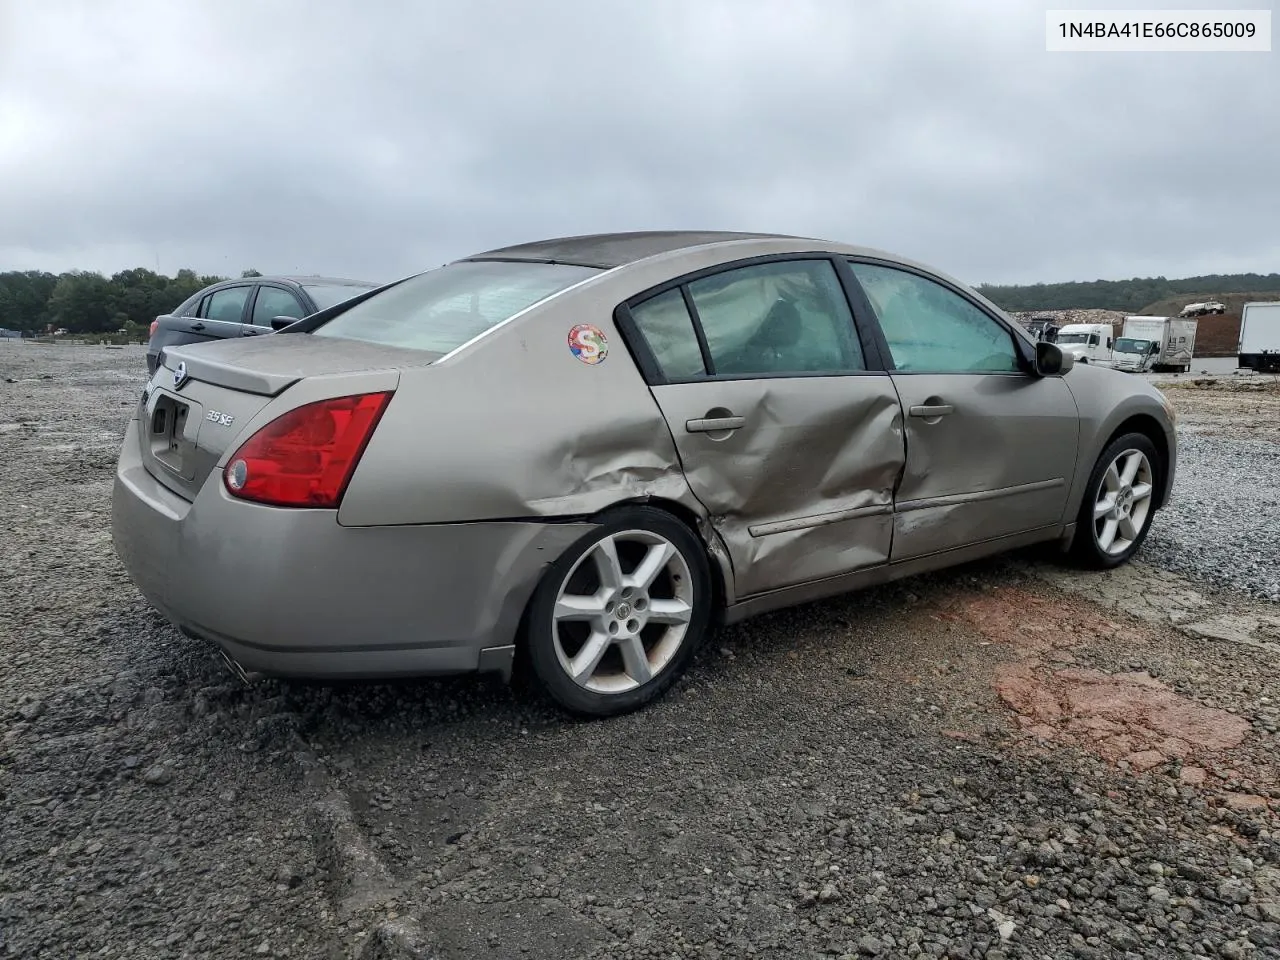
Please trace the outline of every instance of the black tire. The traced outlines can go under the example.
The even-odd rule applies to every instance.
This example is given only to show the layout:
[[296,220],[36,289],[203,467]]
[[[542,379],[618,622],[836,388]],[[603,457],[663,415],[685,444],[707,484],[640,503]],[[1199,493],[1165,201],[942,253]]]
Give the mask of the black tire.
[[[626,505],[603,514],[600,526],[575,542],[546,571],[531,600],[525,639],[529,665],[542,690],[563,709],[578,716],[597,718],[615,716],[634,711],[666,692],[688,667],[708,633],[713,598],[708,560],[703,544],[683,523],[659,508]],[[604,539],[631,532],[657,535],[676,549],[688,570],[688,584],[676,584],[685,576],[664,571],[654,585],[660,593],[678,590],[688,593],[691,587],[690,615],[681,640],[668,660],[646,682],[618,692],[598,692],[576,682],[561,662],[561,652],[570,657],[568,650],[573,641],[568,627],[556,623],[554,612],[561,589],[580,577],[599,576],[586,558]],[[601,666],[609,659],[622,663],[622,640],[608,642]],[[650,644],[657,625],[646,622],[635,635]],[[621,556],[630,543],[624,539],[618,554],[625,574],[629,559]]]
[[[1141,547],[1148,534],[1156,512],[1155,500],[1162,482],[1162,463],[1155,446],[1147,436],[1139,433],[1130,433],[1118,437],[1105,448],[1092,470],[1077,517],[1077,525],[1072,547],[1073,558],[1081,565],[1091,569],[1110,569],[1128,562]],[[1094,510],[1107,469],[1121,455],[1130,450],[1139,451],[1145,456],[1150,467],[1152,491],[1150,504],[1143,518],[1138,534],[1128,546],[1118,553],[1106,552],[1098,542],[1098,525],[1094,517]]]

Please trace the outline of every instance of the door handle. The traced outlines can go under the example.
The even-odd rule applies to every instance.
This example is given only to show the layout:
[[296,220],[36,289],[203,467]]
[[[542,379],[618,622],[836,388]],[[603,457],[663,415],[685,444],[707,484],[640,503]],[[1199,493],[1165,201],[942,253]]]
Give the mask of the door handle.
[[941,417],[950,414],[954,412],[954,406],[949,404],[931,404],[929,405],[915,405],[910,407],[910,415],[914,417],[929,418]]
[[197,322],[190,325],[190,330],[198,332],[204,330],[205,326],[202,322]]
[[686,430],[691,433],[708,433],[739,429],[744,425],[745,421],[743,417],[737,416],[691,419],[686,421]]

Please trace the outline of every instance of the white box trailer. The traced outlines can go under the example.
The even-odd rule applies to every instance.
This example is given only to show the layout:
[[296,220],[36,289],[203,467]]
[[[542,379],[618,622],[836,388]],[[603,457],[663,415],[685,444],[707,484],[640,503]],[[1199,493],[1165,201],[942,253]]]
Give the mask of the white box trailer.
[[1162,371],[1189,371],[1193,357],[1198,321],[1193,319],[1147,316],[1131,316],[1126,318],[1122,334],[1114,346],[1114,368],[1131,372]]
[[1268,372],[1280,370],[1280,301],[1268,301],[1244,303],[1239,330],[1238,361],[1240,367],[1246,367],[1256,372]]

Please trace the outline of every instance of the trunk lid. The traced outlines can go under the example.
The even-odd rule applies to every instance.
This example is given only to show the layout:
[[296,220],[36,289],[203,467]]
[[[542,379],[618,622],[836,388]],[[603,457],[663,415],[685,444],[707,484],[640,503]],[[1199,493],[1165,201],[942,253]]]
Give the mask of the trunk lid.
[[228,449],[248,439],[244,429],[268,404],[277,403],[282,414],[293,406],[280,396],[299,381],[329,375],[426,366],[440,355],[333,338],[320,338],[302,333],[184,345],[165,349],[162,360],[145,390],[139,411],[139,439],[143,461],[150,474],[183,499],[193,500]]

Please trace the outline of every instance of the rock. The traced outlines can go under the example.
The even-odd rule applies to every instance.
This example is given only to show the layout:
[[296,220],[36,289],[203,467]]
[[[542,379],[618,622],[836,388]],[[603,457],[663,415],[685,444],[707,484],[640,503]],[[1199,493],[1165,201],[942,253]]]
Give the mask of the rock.
[[1205,783],[1207,775],[1207,771],[1201,767],[1193,766],[1183,766],[1179,772],[1179,781],[1190,786],[1200,786]]
[[858,943],[858,951],[860,955],[873,957],[880,956],[884,951],[884,946],[880,940],[873,936],[868,934],[863,936]]
[[171,770],[168,766],[161,764],[157,764],[148,768],[143,774],[143,779],[147,784],[154,785],[165,785],[171,782],[173,778],[173,774]]
[[1251,956],[1257,947],[1244,938],[1226,942],[1220,949],[1220,955],[1228,960],[1245,960]]
[[838,902],[841,898],[841,894],[837,886],[833,883],[829,882],[823,886],[817,897],[819,903],[828,904]]
[[1107,932],[1107,939],[1112,945],[1121,950],[1138,952],[1144,945],[1142,938],[1137,933],[1127,926],[1115,924]]
[[1166,757],[1157,750],[1146,750],[1126,755],[1125,759],[1133,770],[1140,773],[1148,771],[1166,762]]
[[1248,887],[1243,881],[1236,879],[1228,879],[1222,881],[1217,885],[1216,892],[1217,897],[1223,902],[1238,905],[1246,905],[1253,897]]
[[1269,922],[1280,924],[1280,901],[1263,901],[1256,904],[1258,910],[1261,917],[1265,920]]
[[1270,948],[1271,952],[1263,955],[1269,957],[1273,955],[1280,956],[1280,922],[1265,922],[1251,929],[1247,935],[1250,942],[1261,948]]
[[18,707],[18,713],[22,719],[28,722],[33,721],[43,714],[44,710],[44,704],[40,701],[33,701],[28,703],[23,704]]
[[1258,795],[1233,793],[1227,795],[1225,802],[1228,809],[1244,812],[1256,812],[1268,810],[1269,802],[1267,798]]

